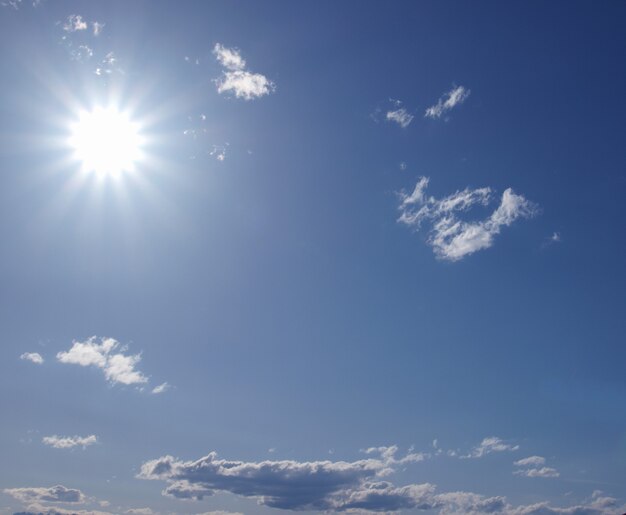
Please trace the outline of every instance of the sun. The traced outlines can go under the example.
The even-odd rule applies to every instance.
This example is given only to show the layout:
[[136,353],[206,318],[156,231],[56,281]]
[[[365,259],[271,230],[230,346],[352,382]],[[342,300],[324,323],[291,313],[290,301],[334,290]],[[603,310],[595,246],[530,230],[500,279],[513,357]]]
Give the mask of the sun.
[[128,115],[114,108],[95,107],[92,111],[84,111],[80,113],[76,122],[71,125],[69,143],[74,152],[74,158],[81,163],[81,170],[107,176],[117,176],[125,172],[132,172],[142,156],[141,148],[143,143],[138,124],[132,121]]

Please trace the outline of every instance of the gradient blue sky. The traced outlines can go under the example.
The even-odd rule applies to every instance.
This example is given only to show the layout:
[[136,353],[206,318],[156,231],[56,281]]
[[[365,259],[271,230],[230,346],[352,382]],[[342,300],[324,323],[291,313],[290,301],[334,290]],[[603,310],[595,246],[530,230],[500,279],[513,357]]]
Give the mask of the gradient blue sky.
[[[154,1],[73,2],[1,0],[0,33],[0,513],[159,514],[346,512],[557,514],[613,514],[626,512],[625,237],[626,3],[620,1],[176,2]],[[78,112],[113,103],[141,126],[145,158],[116,179],[84,172],[66,142]]]

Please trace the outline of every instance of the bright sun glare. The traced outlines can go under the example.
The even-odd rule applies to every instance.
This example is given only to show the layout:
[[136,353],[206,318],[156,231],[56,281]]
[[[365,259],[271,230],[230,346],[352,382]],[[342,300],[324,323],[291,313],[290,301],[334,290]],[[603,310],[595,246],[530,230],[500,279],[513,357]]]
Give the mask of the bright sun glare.
[[73,124],[71,128],[70,144],[74,151],[74,156],[82,165],[83,171],[94,172],[100,175],[109,175],[116,176],[123,172],[133,171],[135,165],[142,156],[141,149],[142,141],[138,125],[130,120],[128,116],[114,108],[106,108],[98,107],[90,112],[84,111],[80,113],[78,121]]

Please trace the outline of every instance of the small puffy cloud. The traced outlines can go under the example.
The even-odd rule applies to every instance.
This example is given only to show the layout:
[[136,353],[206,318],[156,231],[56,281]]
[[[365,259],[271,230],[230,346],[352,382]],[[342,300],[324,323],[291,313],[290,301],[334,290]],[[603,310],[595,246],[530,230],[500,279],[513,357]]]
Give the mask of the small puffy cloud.
[[39,353],[35,352],[27,352],[20,355],[20,359],[24,360],[29,361],[36,364],[41,364],[45,363],[43,358]]
[[143,508],[132,508],[125,511],[124,513],[128,515],[155,515],[155,512],[150,508],[147,507]]
[[11,496],[19,501],[26,503],[36,502],[57,503],[81,503],[85,502],[86,498],[84,494],[80,490],[67,488],[61,485],[57,485],[49,488],[41,487],[19,488],[8,488],[3,490],[4,493]]
[[217,59],[223,67],[233,71],[238,70],[244,70],[246,66],[246,61],[242,58],[238,49],[234,48],[228,48],[218,43],[214,46],[213,52]]
[[225,72],[221,78],[217,79],[217,89],[219,93],[229,92],[233,92],[237,98],[242,98],[246,100],[251,100],[269,94],[274,91],[275,85],[268,79],[264,75],[241,70]]
[[264,75],[246,70],[246,61],[242,58],[238,49],[228,48],[218,43],[215,46],[213,52],[217,59],[224,68],[226,68],[221,77],[216,80],[217,89],[218,93],[233,92],[237,98],[249,100],[270,94],[275,90],[275,84]]
[[102,32],[105,26],[105,23],[102,23],[95,21],[92,24],[93,35],[95,36],[99,36]]
[[492,192],[491,188],[464,189],[441,199],[426,195],[425,191],[429,183],[429,177],[420,177],[412,193],[401,193],[399,208],[401,214],[397,221],[418,231],[425,222],[430,222],[428,244],[432,246],[436,256],[444,260],[457,261],[479,250],[486,249],[492,246],[496,235],[500,233],[503,227],[509,226],[519,218],[530,218],[538,212],[536,205],[519,195],[515,194],[511,188],[506,189],[501,197],[500,204],[488,217],[482,220],[470,222],[460,219],[459,214],[467,212],[472,206],[487,206],[491,200]]
[[452,109],[456,106],[462,104],[467,99],[470,94],[470,91],[462,86],[458,86],[445,94],[440,98],[436,104],[426,109],[425,117],[435,119],[441,118],[442,115]]
[[492,436],[483,439],[481,443],[473,448],[468,455],[461,457],[466,458],[481,458],[489,454],[497,452],[516,451],[520,448],[516,445],[508,444],[498,437]]
[[43,443],[57,449],[67,449],[81,446],[84,450],[88,446],[98,443],[96,435],[90,435],[85,437],[77,436],[68,436],[64,437],[55,435],[47,436],[42,438]]
[[164,393],[165,392],[171,388],[171,386],[166,382],[163,383],[157,386],[152,389],[151,393],[156,394]]
[[386,120],[395,122],[403,128],[406,128],[413,120],[414,116],[409,113],[404,108],[400,108],[392,111],[387,111],[386,116]]
[[62,363],[79,365],[87,367],[92,366],[102,370],[107,380],[114,384],[119,383],[128,385],[146,383],[149,379],[135,368],[141,359],[140,354],[132,355],[123,354],[128,349],[113,338],[99,338],[92,336],[84,342],[74,341],[69,351],[57,353],[57,360]]
[[79,45],[78,47],[74,48],[69,51],[70,57],[73,60],[81,62],[84,62],[92,58],[94,53],[92,48],[87,45]]
[[88,24],[83,19],[81,15],[72,14],[68,16],[65,22],[62,27],[64,31],[69,32],[73,32],[86,30],[88,28]]

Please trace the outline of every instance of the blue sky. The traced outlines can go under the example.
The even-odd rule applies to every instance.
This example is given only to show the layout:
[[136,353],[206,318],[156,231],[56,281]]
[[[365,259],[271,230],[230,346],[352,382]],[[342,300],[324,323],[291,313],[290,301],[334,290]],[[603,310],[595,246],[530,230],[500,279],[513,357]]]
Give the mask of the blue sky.
[[[624,2],[162,2],[86,2],[2,0],[0,8],[0,403],[0,514],[261,514],[299,512],[478,514],[617,514],[626,512],[625,311],[626,208]],[[119,148],[132,146],[134,159]]]

